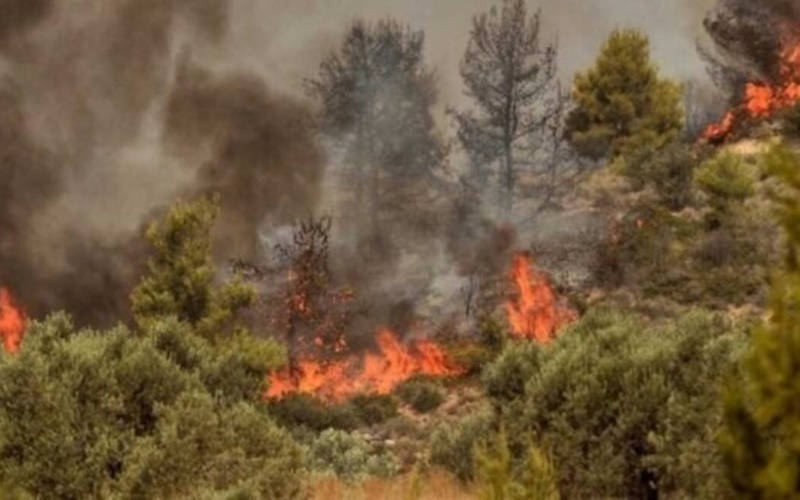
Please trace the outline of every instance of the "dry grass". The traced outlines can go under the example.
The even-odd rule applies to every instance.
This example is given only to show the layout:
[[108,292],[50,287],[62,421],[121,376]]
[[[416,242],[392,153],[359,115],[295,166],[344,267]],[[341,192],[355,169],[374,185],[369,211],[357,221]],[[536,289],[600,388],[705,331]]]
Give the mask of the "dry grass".
[[477,498],[475,491],[460,484],[457,480],[447,473],[439,471],[433,471],[428,474],[416,480],[413,475],[407,475],[391,479],[370,479],[358,485],[348,485],[335,478],[325,478],[316,480],[312,487],[312,499],[318,500],[465,500]]

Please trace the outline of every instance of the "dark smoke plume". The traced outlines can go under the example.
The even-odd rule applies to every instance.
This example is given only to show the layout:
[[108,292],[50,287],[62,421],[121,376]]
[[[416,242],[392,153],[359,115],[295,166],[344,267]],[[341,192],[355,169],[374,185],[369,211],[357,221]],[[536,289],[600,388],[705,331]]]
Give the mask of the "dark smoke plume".
[[296,100],[271,94],[262,81],[248,75],[239,75],[218,77],[189,63],[181,68],[167,105],[166,122],[166,138],[172,150],[185,157],[191,157],[198,151],[209,158],[197,158],[202,164],[198,172],[197,182],[192,188],[220,193],[225,211],[219,224],[221,250],[226,256],[250,259],[257,257],[261,246],[257,239],[259,227],[269,215],[273,224],[285,224],[309,214],[318,199],[324,158],[311,133],[313,122],[311,115],[304,105]]
[[0,4],[0,45],[14,37],[14,36],[35,25],[44,18],[49,13],[53,6],[53,0],[3,0]]
[[746,81],[762,81],[768,83],[777,83],[781,77],[781,55],[787,41],[797,41],[800,37],[800,4],[794,0],[719,0],[716,6],[707,16],[704,22],[705,28],[714,44],[715,52],[701,47],[701,54],[709,63],[712,76],[718,85],[734,94],[734,98],[738,98]]
[[[254,76],[225,77],[202,68],[204,51],[227,42],[230,3],[224,0],[75,0],[57,3],[50,0],[0,0],[0,275],[0,286],[10,287],[33,317],[66,308],[81,323],[104,325],[128,314],[128,294],[143,272],[148,252],[142,237],[145,224],[176,199],[211,190],[220,190],[224,200],[221,241],[233,242],[222,251],[247,253],[254,247],[255,229],[269,215],[282,220],[314,210],[322,163],[304,104],[276,97]],[[195,54],[195,65],[188,66],[177,56],[185,51]]]

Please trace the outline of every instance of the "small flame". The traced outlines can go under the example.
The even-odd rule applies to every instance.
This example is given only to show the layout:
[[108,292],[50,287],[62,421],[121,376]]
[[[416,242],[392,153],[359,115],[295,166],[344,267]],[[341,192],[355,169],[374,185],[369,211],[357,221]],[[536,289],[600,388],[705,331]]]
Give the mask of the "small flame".
[[514,259],[512,273],[512,279],[516,286],[519,295],[517,301],[509,301],[506,305],[507,316],[513,334],[518,337],[534,340],[543,343],[550,341],[561,328],[577,318],[577,314],[557,298],[548,281],[533,265],[531,258],[524,254],[517,254]]
[[5,351],[13,354],[18,352],[23,338],[26,325],[26,318],[24,313],[20,307],[16,304],[9,290],[0,287],[0,338],[1,336]]
[[380,394],[389,394],[401,383],[417,375],[440,377],[460,375],[462,371],[449,360],[439,345],[429,340],[422,340],[414,343],[409,347],[403,344],[393,332],[383,328],[377,335],[377,352],[368,352],[360,356],[351,356],[343,360],[323,362],[308,359],[299,361],[293,370],[288,368],[271,374],[269,388],[264,397],[270,399],[278,399],[289,394],[298,393],[314,394],[326,400],[340,401],[350,396],[361,393]]
[[743,120],[749,118],[763,118],[771,116],[779,111],[790,107],[800,101],[800,43],[795,44],[787,44],[787,48],[782,51],[780,77],[780,83],[773,85],[757,82],[746,83],[743,103],[735,109],[727,113],[719,123],[708,126],[702,135],[702,139],[708,141],[720,141],[725,139],[736,127]]

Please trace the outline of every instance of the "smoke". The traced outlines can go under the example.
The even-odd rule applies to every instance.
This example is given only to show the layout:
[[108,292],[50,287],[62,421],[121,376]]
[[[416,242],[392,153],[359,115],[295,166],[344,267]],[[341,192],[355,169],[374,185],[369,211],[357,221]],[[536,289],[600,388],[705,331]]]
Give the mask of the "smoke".
[[[495,4],[496,0],[383,1],[263,0],[0,0],[0,285],[11,287],[34,317],[62,307],[75,314],[80,322],[107,323],[126,313],[129,292],[142,272],[148,250],[141,237],[144,225],[176,199],[214,190],[222,194],[223,212],[218,231],[218,258],[258,258],[265,232],[321,210],[321,203],[353,187],[340,185],[332,196],[323,167],[327,159],[314,137],[313,112],[304,100],[303,79],[313,75],[354,17],[373,19],[392,17],[426,33],[426,60],[435,71],[440,92],[439,110],[464,104],[458,66],[469,36],[471,17]],[[510,256],[509,243],[495,224],[481,218],[468,224],[452,199],[444,199],[409,214],[409,246],[384,254],[380,244],[366,247],[374,261],[391,261],[381,275],[363,277],[363,248],[342,255],[351,262],[337,263],[345,278],[366,283],[382,316],[395,326],[407,328],[418,297],[456,294],[473,268],[480,264],[499,274]],[[641,27],[651,34],[655,57],[670,76],[693,77],[703,73],[703,63],[694,56],[693,45],[709,0],[588,0],[543,0],[540,4],[548,35],[559,40],[561,75],[566,78],[591,63],[610,29],[623,26]],[[529,240],[527,230],[518,229],[521,243]],[[405,241],[406,233],[391,236]]]
[[757,80],[772,84],[778,83],[782,78],[782,53],[788,40],[797,41],[800,37],[800,4],[791,0],[719,0],[712,11],[706,17],[704,24],[713,44],[715,50],[705,50],[704,55],[710,66],[716,83],[732,93],[735,100],[742,90],[745,82]]
[[228,43],[230,4],[223,0],[77,0],[65,2],[0,1],[0,179],[0,283],[11,288],[33,316],[64,308],[75,314],[80,323],[105,324],[127,315],[128,295],[143,270],[148,249],[141,239],[144,225],[178,197],[190,197],[209,190],[221,191],[226,231],[219,238],[236,244],[221,247],[221,252],[251,252],[258,227],[270,215],[282,220],[314,209],[324,157],[314,142],[309,111],[303,103],[276,95],[246,69],[227,77],[232,68],[218,68],[213,59],[214,50],[235,50]]
[[295,99],[272,95],[261,80],[248,75],[218,77],[187,62],[181,67],[167,102],[165,137],[173,152],[184,158],[194,157],[193,164],[200,164],[197,180],[190,189],[215,191],[221,194],[225,213],[219,224],[223,253],[253,260],[259,253],[258,228],[269,214],[272,224],[284,224],[305,213],[311,213],[318,199],[324,158],[308,131],[312,128],[313,118],[305,105]]
[[[288,91],[298,91],[303,79],[314,73],[316,66],[339,40],[346,26],[356,17],[373,20],[392,17],[426,33],[426,59],[436,71],[444,104],[455,105],[461,103],[464,95],[458,68],[469,36],[472,17],[498,4],[500,0],[441,0],[426,2],[399,0],[296,0],[289,2],[278,0],[233,0],[231,22],[237,27],[233,36],[239,49],[235,59],[268,69],[265,76],[271,84]],[[544,28],[548,36],[558,40],[560,74],[565,80],[592,63],[601,45],[612,29],[623,27],[641,28],[650,35],[655,59],[669,76],[684,79],[705,77],[705,64],[696,53],[694,40],[703,33],[702,19],[716,0],[528,0],[529,9],[541,8]]]
[[48,14],[53,5],[53,0],[4,0],[0,5],[0,45],[14,38],[18,34],[33,26]]

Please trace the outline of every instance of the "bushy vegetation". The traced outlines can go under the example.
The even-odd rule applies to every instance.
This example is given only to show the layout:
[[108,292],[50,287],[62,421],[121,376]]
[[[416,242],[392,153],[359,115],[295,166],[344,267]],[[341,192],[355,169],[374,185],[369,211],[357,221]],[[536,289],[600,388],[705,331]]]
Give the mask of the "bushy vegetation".
[[674,321],[658,324],[627,314],[598,310],[592,312],[549,346],[513,345],[485,372],[486,389],[495,405],[495,411],[508,433],[512,450],[522,454],[531,438],[551,451],[560,480],[560,492],[567,497],[641,497],[656,492],[665,496],[718,497],[726,491],[721,459],[714,439],[723,419],[719,396],[721,377],[733,366],[744,337],[721,317],[699,311],[689,312]]
[[481,492],[481,498],[488,500],[525,500],[529,499],[554,500],[560,499],[557,475],[548,455],[533,445],[529,445],[524,454],[522,463],[516,466],[509,448],[505,432],[501,430],[496,437],[483,443],[474,452],[478,470],[478,482]]
[[208,240],[216,211],[211,200],[179,205],[148,232],[156,252],[150,271],[133,297],[139,321],[136,329],[120,326],[110,331],[76,330],[66,314],[56,314],[45,321],[29,325],[20,354],[0,356],[0,426],[2,433],[0,476],[6,482],[36,496],[64,498],[106,497],[189,497],[214,493],[238,493],[271,498],[291,498],[300,495],[304,462],[301,448],[264,412],[260,400],[265,387],[265,373],[284,362],[284,350],[273,341],[256,339],[240,328],[223,333],[221,319],[231,319],[249,292],[237,284],[238,292],[228,295],[229,287],[214,288]]
[[444,397],[441,387],[433,381],[422,378],[414,378],[402,384],[396,389],[395,394],[404,402],[420,413],[427,413],[432,411],[439,407],[444,401]]
[[311,466],[315,472],[332,474],[349,481],[364,479],[370,476],[385,477],[395,474],[398,469],[397,460],[390,452],[375,445],[370,444],[360,435],[339,430],[330,429],[322,432],[310,445]]
[[[448,142],[438,133],[436,77],[424,61],[424,34],[392,20],[354,22],[308,84],[320,107],[320,131],[337,151],[337,181],[356,181],[348,211],[354,242],[372,269],[412,266],[395,240],[428,241],[442,221],[439,210],[459,204],[446,243],[464,279],[465,314],[448,319],[443,349],[465,376],[455,384],[418,376],[385,395],[360,394],[335,403],[302,393],[264,401],[269,373],[286,365],[286,350],[245,314],[281,317],[255,307],[289,307],[286,335],[292,358],[305,348],[298,336],[328,328],[309,349],[323,351],[333,336],[338,350],[361,305],[337,317],[356,293],[329,294],[333,311],[310,320],[307,285],[316,279],[297,272],[286,245],[275,250],[291,263],[280,269],[234,261],[230,276],[213,265],[213,228],[222,208],[216,195],[174,204],[144,234],[151,247],[146,274],[130,293],[131,321],[111,329],[76,328],[67,312],[29,323],[19,353],[0,355],[0,498],[305,498],[311,484],[330,481],[344,492],[380,498],[364,484],[402,485],[404,498],[423,498],[425,478],[439,478],[448,499],[470,495],[492,500],[589,498],[796,498],[800,487],[800,157],[789,145],[778,145],[765,154],[697,143],[682,136],[681,85],[660,76],[644,32],[621,29],[610,34],[593,66],[577,74],[569,98],[556,79],[557,46],[543,41],[541,13],[528,11],[524,0],[500,0],[496,8],[474,18],[461,70],[471,107],[451,111],[466,164],[447,169]],[[510,338],[500,314],[511,284],[495,262],[527,243],[503,229],[502,241],[466,249],[497,221],[484,220],[486,187],[491,185],[499,218],[512,220],[555,207],[592,221],[585,283],[558,283],[583,315],[544,345]],[[294,234],[294,244],[317,262],[328,262],[330,219],[312,220],[307,238]],[[587,174],[587,164],[601,164],[592,174],[610,181],[599,194],[570,188]],[[800,138],[800,105],[782,114],[785,135]],[[267,294],[272,274],[288,275],[289,285],[276,306]],[[405,325],[405,312],[381,306],[373,308]],[[235,271],[247,270],[264,298]],[[323,289],[334,278],[325,265]],[[782,265],[776,257],[779,244],[786,247]],[[450,176],[463,169],[459,187]]]
[[[82,498],[88,496],[169,497],[237,490],[267,497],[293,497],[299,493],[303,462],[300,448],[261,410],[254,387],[263,387],[263,374],[281,360],[281,349],[270,341],[248,351],[238,345],[235,359],[224,350],[217,350],[185,324],[173,319],[151,324],[149,329],[136,333],[122,326],[109,332],[77,331],[64,314],[30,326],[20,355],[0,357],[0,423],[3,435],[0,469],[3,479],[39,497]],[[228,393],[217,385],[215,376],[221,368],[229,377],[224,385],[238,389]]]
[[782,184],[778,195],[778,214],[786,236],[785,262],[773,278],[769,323],[756,329],[741,371],[731,382],[726,401],[726,431],[722,439],[730,479],[736,490],[744,498],[793,498],[800,494],[800,444],[798,440],[800,425],[800,306],[800,178],[800,157],[785,146],[778,146],[767,155],[768,171],[779,178]]
[[491,435],[494,422],[490,412],[480,412],[466,417],[455,423],[444,423],[432,433],[429,452],[431,463],[450,472],[463,481],[469,481],[475,477],[475,461],[474,452],[479,443]]
[[765,299],[769,268],[775,263],[775,244],[778,240],[776,228],[763,197],[756,196],[758,172],[764,160],[757,156],[746,160],[729,153],[723,152],[699,164],[694,174],[686,200],[693,200],[687,212],[674,212],[675,206],[665,197],[640,197],[628,207],[619,207],[623,214],[610,228],[611,234],[598,249],[595,273],[598,284],[607,289],[625,288],[643,298],[664,297],[681,304],[690,304],[713,308],[725,308],[731,305],[762,304]]
[[291,394],[279,400],[269,402],[268,406],[270,414],[283,425],[289,428],[301,428],[318,432],[328,429],[353,430],[359,427],[362,423],[354,406],[346,403],[342,404],[328,404],[312,395],[304,394]]

